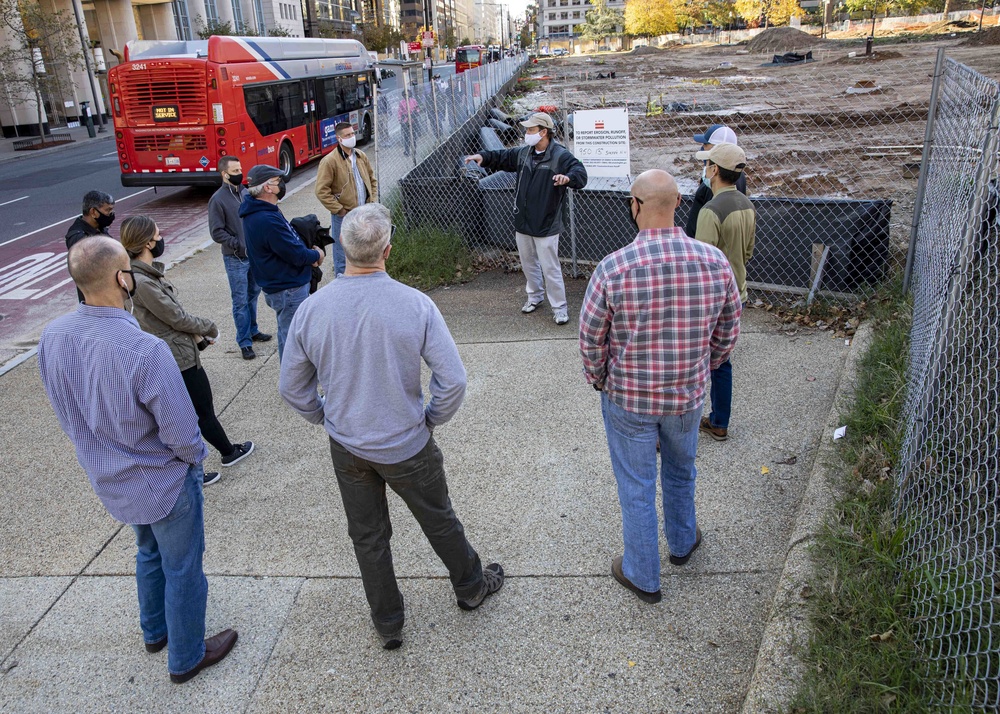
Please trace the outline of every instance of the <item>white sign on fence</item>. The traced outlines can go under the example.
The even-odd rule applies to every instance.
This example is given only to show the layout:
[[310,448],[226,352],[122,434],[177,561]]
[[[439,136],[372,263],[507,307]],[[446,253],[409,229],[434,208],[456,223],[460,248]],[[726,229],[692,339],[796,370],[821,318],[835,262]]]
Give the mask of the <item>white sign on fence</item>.
[[597,110],[584,110],[574,112],[574,154],[585,166],[590,177],[627,177],[631,174],[630,165],[630,148],[627,108],[608,108]]

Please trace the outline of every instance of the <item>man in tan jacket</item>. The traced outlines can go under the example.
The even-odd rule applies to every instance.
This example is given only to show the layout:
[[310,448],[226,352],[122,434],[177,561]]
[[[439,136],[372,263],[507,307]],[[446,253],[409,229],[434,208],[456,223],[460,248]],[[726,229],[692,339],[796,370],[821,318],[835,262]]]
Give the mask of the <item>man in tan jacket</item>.
[[331,234],[333,238],[333,257],[336,277],[345,272],[345,255],[340,241],[341,223],[347,213],[360,205],[377,201],[377,182],[367,157],[362,151],[355,149],[356,139],[353,125],[342,121],[335,126],[337,148],[324,157],[318,167],[315,194],[324,207],[331,212]]

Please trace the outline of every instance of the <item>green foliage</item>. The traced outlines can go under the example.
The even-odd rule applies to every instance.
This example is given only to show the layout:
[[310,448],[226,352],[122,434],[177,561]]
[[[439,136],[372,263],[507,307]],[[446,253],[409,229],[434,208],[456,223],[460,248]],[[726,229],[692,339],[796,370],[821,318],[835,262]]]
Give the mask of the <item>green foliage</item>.
[[592,0],[593,9],[586,13],[586,22],[577,27],[582,39],[599,40],[609,36],[618,34],[625,23],[622,11],[607,7],[607,0]]
[[467,46],[472,44],[472,41],[466,36],[460,40],[460,42],[459,46]]
[[291,37],[291,32],[287,29],[280,26],[275,26],[267,29],[267,36],[274,37]]
[[429,225],[405,229],[399,221],[392,243],[392,248],[387,264],[387,273],[401,282],[422,290],[469,280],[473,275],[473,264],[472,255],[462,239],[456,232],[443,230]]
[[[859,362],[854,401],[842,422],[848,426],[841,454],[843,461],[842,495],[811,550],[815,571],[803,595],[809,605],[812,631],[805,658],[804,678],[790,708],[793,714],[867,714],[871,712],[931,714],[933,663],[922,662],[914,642],[914,629],[909,617],[909,597],[913,581],[901,560],[908,527],[894,518],[895,490],[893,471],[899,457],[902,437],[901,412],[905,396],[911,316],[909,303],[897,297],[871,301],[870,314],[876,326],[871,346]],[[961,705],[952,711],[968,711]]]
[[360,26],[362,38],[360,39],[366,48],[372,51],[379,51],[383,52],[387,49],[397,47],[403,39],[403,35],[398,29],[385,25],[376,25],[372,23],[366,23]]
[[199,28],[196,34],[202,39],[207,39],[213,35],[220,36],[257,36],[257,32],[245,23],[235,28],[229,21],[222,22],[218,21],[212,21],[204,22],[200,16],[195,16],[195,23]]

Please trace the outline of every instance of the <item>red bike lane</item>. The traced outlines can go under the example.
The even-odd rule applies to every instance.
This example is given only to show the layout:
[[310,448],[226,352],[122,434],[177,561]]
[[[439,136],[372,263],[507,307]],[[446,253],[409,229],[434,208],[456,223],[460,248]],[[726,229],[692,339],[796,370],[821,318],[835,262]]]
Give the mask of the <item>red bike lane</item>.
[[[0,244],[0,367],[35,346],[43,328],[52,319],[73,309],[76,304],[76,290],[66,269],[65,233],[75,215]],[[116,239],[120,222],[131,215],[144,214],[155,220],[168,247],[168,254],[179,259],[210,240],[207,217],[207,205],[211,192],[197,189],[168,189],[167,196],[147,189],[116,201],[116,221],[108,231]]]

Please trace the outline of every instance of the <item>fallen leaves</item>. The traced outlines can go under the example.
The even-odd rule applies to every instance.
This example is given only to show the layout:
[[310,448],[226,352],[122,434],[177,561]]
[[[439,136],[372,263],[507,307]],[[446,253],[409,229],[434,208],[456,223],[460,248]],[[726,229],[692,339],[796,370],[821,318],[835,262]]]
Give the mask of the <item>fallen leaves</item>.
[[876,644],[880,644],[894,641],[894,631],[892,629],[880,634],[873,634],[869,636],[869,641]]

